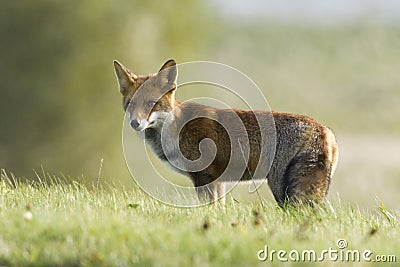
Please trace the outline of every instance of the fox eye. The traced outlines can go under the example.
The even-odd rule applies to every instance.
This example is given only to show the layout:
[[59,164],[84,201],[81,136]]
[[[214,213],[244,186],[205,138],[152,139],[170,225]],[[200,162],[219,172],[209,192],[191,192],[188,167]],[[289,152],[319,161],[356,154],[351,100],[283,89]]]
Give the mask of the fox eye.
[[131,109],[134,109],[134,104],[131,102],[126,102],[125,105],[125,110],[129,109],[133,110]]
[[152,107],[158,102],[154,101],[150,101],[147,103],[149,107]]

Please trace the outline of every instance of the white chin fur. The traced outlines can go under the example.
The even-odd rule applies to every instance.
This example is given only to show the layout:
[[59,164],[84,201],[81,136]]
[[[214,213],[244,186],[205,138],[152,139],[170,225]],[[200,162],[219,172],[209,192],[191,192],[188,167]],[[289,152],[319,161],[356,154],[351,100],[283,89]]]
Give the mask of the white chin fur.
[[157,127],[157,125],[165,121],[170,115],[170,113],[166,112],[153,112],[150,116],[148,120],[144,120],[146,119],[140,121],[140,126],[135,130],[139,132],[143,131],[148,128]]
[[150,116],[147,123],[146,127],[158,125],[156,124],[160,121],[165,121],[170,115],[170,113],[168,112],[164,112],[154,111]]
[[140,122],[140,127],[139,127],[135,130],[139,131],[142,131],[148,128],[149,127],[149,123],[146,121],[144,120]]

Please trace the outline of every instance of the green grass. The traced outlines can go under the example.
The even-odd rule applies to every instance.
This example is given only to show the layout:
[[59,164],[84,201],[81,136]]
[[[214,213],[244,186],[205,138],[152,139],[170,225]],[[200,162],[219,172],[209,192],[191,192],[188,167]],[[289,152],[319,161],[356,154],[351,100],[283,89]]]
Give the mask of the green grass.
[[[214,266],[257,266],[282,265],[278,260],[261,262],[257,258],[257,252],[267,245],[269,249],[300,250],[313,249],[319,252],[330,247],[337,249],[336,241],[343,237],[348,243],[348,249],[370,250],[377,254],[400,254],[399,212],[387,211],[383,204],[379,204],[375,210],[362,212],[355,207],[337,200],[314,209],[308,207],[290,208],[283,210],[270,201],[250,203],[243,203],[230,199],[225,207],[217,206],[209,206],[198,208],[174,208],[155,201],[136,187],[128,190],[118,189],[112,186],[88,187],[76,182],[66,183],[54,178],[46,183],[18,180],[3,171],[0,182],[0,266]],[[334,265],[327,258],[324,265]],[[384,266],[395,265],[387,262]]]

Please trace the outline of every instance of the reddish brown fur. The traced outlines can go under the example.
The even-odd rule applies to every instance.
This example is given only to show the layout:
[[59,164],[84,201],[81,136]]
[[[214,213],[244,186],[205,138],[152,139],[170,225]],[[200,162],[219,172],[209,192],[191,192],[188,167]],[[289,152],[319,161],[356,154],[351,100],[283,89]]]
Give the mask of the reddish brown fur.
[[[306,116],[287,113],[271,112],[275,122],[276,136],[276,150],[272,165],[268,175],[268,183],[278,203],[282,204],[286,201],[294,202],[299,200],[304,201],[321,201],[327,193],[331,178],[335,170],[338,158],[338,148],[333,133],[326,127]],[[260,158],[260,150],[261,136],[259,126],[253,111],[218,109],[194,103],[176,101],[174,93],[177,88],[173,86],[156,104],[149,115],[156,111],[174,111],[176,124],[188,118],[205,115],[208,118],[198,118],[191,121],[181,130],[179,137],[179,147],[183,155],[190,160],[195,160],[200,157],[199,142],[205,138],[211,138],[217,146],[217,154],[211,165],[199,172],[186,172],[196,187],[209,184],[218,178],[226,168],[231,155],[231,144],[226,130],[214,120],[231,121],[232,111],[239,116],[245,127],[249,138],[250,154],[248,165],[248,172],[242,176],[241,180],[251,179],[251,175],[254,171]],[[147,76],[137,76],[118,63],[114,63],[120,85],[120,90],[124,97],[123,104],[126,109],[133,95],[145,81],[160,74],[151,74]],[[162,150],[157,129],[149,128],[146,131],[146,137],[153,143],[153,149],[161,159],[166,160],[165,156]],[[214,200],[224,197],[223,184],[217,184],[198,191],[199,195],[205,195]],[[159,92],[164,85],[155,83],[148,85],[147,92]],[[266,111],[256,111],[263,119],[272,115]],[[175,67],[175,62],[168,61],[160,71],[168,67]],[[140,106],[134,112],[136,116],[141,116]],[[145,95],[144,100],[149,96]]]

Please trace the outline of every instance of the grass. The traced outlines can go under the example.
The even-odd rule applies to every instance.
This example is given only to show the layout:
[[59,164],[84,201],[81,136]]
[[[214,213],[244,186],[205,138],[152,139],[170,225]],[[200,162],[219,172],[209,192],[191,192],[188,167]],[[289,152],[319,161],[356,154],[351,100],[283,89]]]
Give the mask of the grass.
[[[280,209],[271,201],[265,202],[243,203],[232,200],[225,206],[211,206],[189,209],[171,207],[155,201],[137,188],[121,190],[111,186],[88,187],[77,182],[67,183],[55,178],[35,182],[18,180],[2,171],[0,183],[0,266],[215,266],[279,266],[283,264],[275,258],[273,262],[262,262],[257,259],[257,252],[267,245],[269,249],[299,250],[314,249],[318,253],[330,247],[337,249],[337,240],[341,238],[346,240],[348,245],[347,249],[370,250],[376,255],[398,255],[400,251],[399,213],[387,210],[381,202],[374,211],[362,212],[355,207],[337,200],[314,209],[307,207]],[[324,265],[335,265],[326,259]],[[387,263],[383,266],[393,265],[396,263]],[[362,262],[357,264],[366,265]]]

